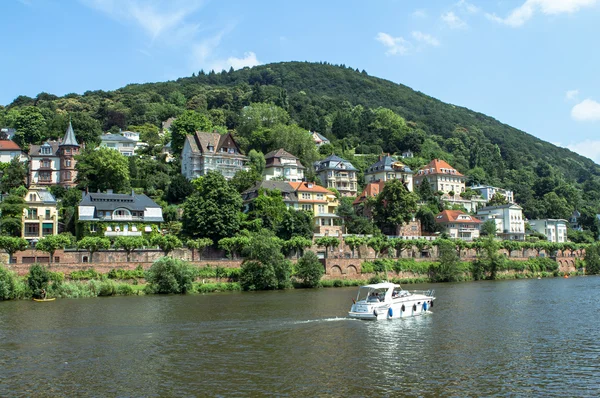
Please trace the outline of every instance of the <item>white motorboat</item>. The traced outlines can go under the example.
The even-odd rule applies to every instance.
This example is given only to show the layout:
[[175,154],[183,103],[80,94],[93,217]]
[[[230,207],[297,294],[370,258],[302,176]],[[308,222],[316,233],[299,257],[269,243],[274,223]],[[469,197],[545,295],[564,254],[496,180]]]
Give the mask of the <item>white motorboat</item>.
[[394,319],[421,315],[427,313],[431,308],[435,299],[434,294],[434,290],[425,291],[412,290],[414,291],[403,290],[400,285],[387,282],[360,286],[356,300],[353,300],[353,304],[348,314],[350,318],[369,320]]

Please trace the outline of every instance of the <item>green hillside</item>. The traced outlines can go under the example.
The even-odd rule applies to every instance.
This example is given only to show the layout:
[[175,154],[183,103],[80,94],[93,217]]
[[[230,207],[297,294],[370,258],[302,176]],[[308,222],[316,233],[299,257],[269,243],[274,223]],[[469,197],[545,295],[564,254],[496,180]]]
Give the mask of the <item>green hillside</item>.
[[[567,149],[557,147],[487,116],[462,107],[447,104],[402,85],[370,76],[366,72],[324,63],[286,62],[218,73],[201,71],[193,76],[165,83],[133,84],[114,91],[88,91],[82,95],[70,94],[60,98],[43,92],[35,98],[19,97],[4,109],[0,107],[0,124],[17,127],[19,144],[25,145],[61,135],[70,116],[79,138],[94,144],[102,131],[134,128],[158,142],[156,130],[164,120],[191,110],[200,116],[200,127],[234,130],[245,151],[259,150],[265,153],[279,145],[286,145],[306,163],[332,150],[350,160],[362,170],[380,152],[398,153],[410,148],[417,156],[408,162],[413,169],[435,157],[445,159],[475,183],[488,183],[514,190],[517,201],[524,206],[528,217],[568,217],[574,208],[585,208],[590,214],[598,210],[600,194],[600,168],[594,162]],[[332,140],[333,147],[316,154],[296,138],[300,129],[318,131]]]

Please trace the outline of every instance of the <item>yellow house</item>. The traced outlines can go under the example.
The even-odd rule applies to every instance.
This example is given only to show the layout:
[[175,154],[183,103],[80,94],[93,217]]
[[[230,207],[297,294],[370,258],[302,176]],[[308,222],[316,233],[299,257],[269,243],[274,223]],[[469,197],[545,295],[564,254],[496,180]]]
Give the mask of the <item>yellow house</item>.
[[311,182],[289,182],[296,193],[298,202],[298,208],[302,210],[313,212],[314,219],[315,233],[336,234],[341,231],[341,227],[334,224],[334,220],[339,217],[335,214],[339,203],[334,193],[323,187],[317,185]]
[[48,191],[44,189],[29,189],[25,199],[26,207],[23,211],[22,224],[22,236],[29,241],[39,240],[47,235],[58,235],[58,214],[56,198]]

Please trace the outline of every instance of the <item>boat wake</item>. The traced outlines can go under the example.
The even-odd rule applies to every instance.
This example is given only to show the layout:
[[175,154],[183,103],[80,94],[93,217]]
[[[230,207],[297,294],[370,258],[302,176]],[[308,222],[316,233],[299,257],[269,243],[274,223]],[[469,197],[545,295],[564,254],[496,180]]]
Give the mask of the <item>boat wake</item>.
[[316,323],[326,322],[347,321],[352,321],[355,319],[351,319],[346,317],[336,317],[332,318],[329,318],[317,319],[301,321],[295,321],[294,324],[301,324]]

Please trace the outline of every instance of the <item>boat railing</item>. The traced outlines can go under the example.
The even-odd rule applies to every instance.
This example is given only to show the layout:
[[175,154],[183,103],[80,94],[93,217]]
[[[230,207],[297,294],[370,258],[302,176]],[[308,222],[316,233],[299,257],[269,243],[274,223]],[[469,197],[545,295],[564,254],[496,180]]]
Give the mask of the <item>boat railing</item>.
[[416,290],[408,291],[412,294],[419,294],[424,295],[429,297],[433,297],[435,293],[435,290],[431,289],[432,290]]

